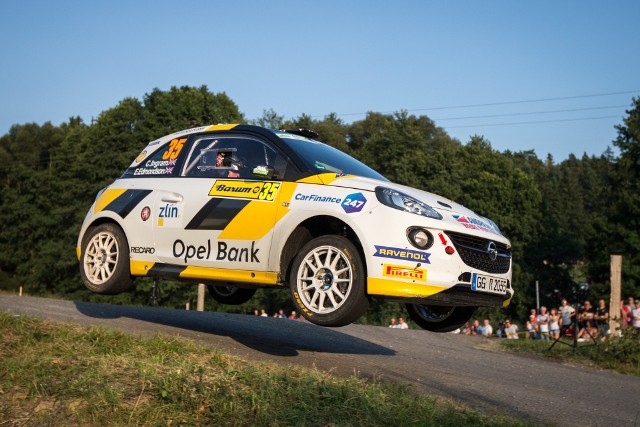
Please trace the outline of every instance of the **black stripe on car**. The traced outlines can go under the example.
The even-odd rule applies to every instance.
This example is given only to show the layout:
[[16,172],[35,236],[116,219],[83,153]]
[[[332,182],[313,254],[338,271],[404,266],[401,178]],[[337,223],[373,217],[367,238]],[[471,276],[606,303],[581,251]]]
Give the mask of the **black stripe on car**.
[[219,198],[211,198],[193,218],[185,228],[189,230],[223,230],[250,201],[246,200]]
[[166,264],[156,263],[147,273],[148,276],[162,276],[179,277],[180,273],[185,270],[187,266],[176,265],[170,264]]
[[152,190],[138,190],[128,189],[121,195],[114,200],[105,207],[104,210],[112,211],[116,213],[124,219],[144,198],[152,192]]

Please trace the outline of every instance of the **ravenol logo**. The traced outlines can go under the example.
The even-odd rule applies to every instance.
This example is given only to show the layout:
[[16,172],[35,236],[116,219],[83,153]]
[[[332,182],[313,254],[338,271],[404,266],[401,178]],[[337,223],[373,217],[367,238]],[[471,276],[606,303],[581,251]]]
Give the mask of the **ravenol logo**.
[[413,269],[409,267],[400,266],[396,265],[384,264],[383,267],[383,275],[388,277],[404,279],[412,280],[427,281],[427,271],[423,269]]
[[429,258],[431,254],[425,252],[407,249],[403,249],[391,247],[381,246],[375,245],[376,252],[372,255],[379,257],[397,259],[407,261],[413,261],[430,264]]

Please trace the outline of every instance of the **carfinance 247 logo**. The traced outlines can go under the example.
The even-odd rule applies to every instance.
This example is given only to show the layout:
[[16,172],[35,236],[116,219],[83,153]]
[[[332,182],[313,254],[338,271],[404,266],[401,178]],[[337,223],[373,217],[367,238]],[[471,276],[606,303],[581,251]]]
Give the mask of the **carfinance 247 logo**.
[[364,207],[367,201],[362,193],[354,193],[346,196],[343,201],[341,205],[343,209],[347,214],[352,213],[360,212]]

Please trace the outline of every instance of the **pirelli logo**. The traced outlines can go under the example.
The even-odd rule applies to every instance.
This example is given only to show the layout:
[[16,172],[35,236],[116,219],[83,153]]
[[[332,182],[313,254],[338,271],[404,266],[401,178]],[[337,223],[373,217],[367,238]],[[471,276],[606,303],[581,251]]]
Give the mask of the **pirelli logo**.
[[214,183],[209,193],[209,196],[226,197],[246,199],[272,201],[274,200],[280,187],[281,182],[247,182],[231,180],[219,180]]
[[383,275],[388,277],[411,280],[426,281],[427,279],[427,271],[423,269],[413,269],[409,267],[395,265],[385,264],[383,266]]

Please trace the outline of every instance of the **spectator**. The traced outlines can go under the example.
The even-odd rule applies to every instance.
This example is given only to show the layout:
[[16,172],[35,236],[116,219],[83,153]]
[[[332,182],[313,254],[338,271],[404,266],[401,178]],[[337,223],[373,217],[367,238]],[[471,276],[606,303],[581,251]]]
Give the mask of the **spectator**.
[[559,309],[561,317],[561,325],[560,325],[562,329],[566,329],[570,326],[572,322],[571,318],[575,316],[575,308],[569,305],[566,299],[562,299],[560,309]]
[[507,339],[518,339],[518,328],[516,324],[511,324],[510,320],[506,319],[508,320],[505,320],[505,330]]
[[403,317],[399,317],[398,322],[397,328],[400,329],[409,329],[409,327],[407,323],[405,321]]
[[595,311],[595,320],[598,332],[598,336],[604,339],[608,334],[609,328],[608,324],[609,316],[609,312],[608,308],[604,299],[600,299],[598,302],[598,306]]
[[535,317],[532,313],[526,323],[527,337],[529,339],[537,339],[538,337]]
[[285,314],[283,309],[280,309],[278,312],[278,317],[281,318],[287,318],[286,314]]
[[595,321],[595,311],[589,300],[585,300],[578,316],[578,323],[579,329],[578,336],[578,340],[586,341],[594,339],[597,332]]
[[632,297],[628,297],[627,302],[625,305],[627,309],[627,323],[628,325],[632,325],[633,321],[633,312],[636,308],[636,306],[634,303],[634,298]]
[[636,330],[636,331],[640,333],[640,303],[635,305],[636,308],[632,311],[633,321],[632,320],[632,325]]
[[621,326],[623,327],[627,327],[631,326],[631,313],[629,307],[629,306],[624,303],[624,300],[621,300]]
[[461,331],[462,334],[469,334],[469,331],[471,327],[469,322],[467,321]]
[[390,321],[390,323],[388,327],[391,328],[397,328],[398,326],[396,322],[396,320],[395,318],[391,318]]
[[478,333],[479,322],[476,318],[468,329],[466,333],[468,335],[477,335]]
[[265,309],[261,309],[260,312],[260,316],[263,317],[268,317],[268,316]]
[[635,305],[634,299],[631,295],[627,300],[627,304],[626,304],[632,312],[636,307],[636,303]]
[[506,327],[504,322],[499,322],[497,333],[497,337],[500,338],[506,338]]
[[561,317],[559,313],[556,308],[552,308],[550,312],[549,319],[549,331],[552,339],[557,340],[560,336],[560,325]]
[[481,331],[481,335],[485,336],[486,337],[491,337],[493,333],[493,329],[490,323],[489,319],[484,319],[483,324]]
[[538,330],[539,334],[538,335],[540,339],[545,340],[549,340],[549,315],[545,306],[541,306],[537,319]]
[[296,312],[294,311],[292,311],[290,315],[289,314],[288,319],[295,320],[297,320],[298,317]]
[[259,316],[260,314],[260,313],[258,309],[254,309],[253,312],[253,313],[255,316]]

